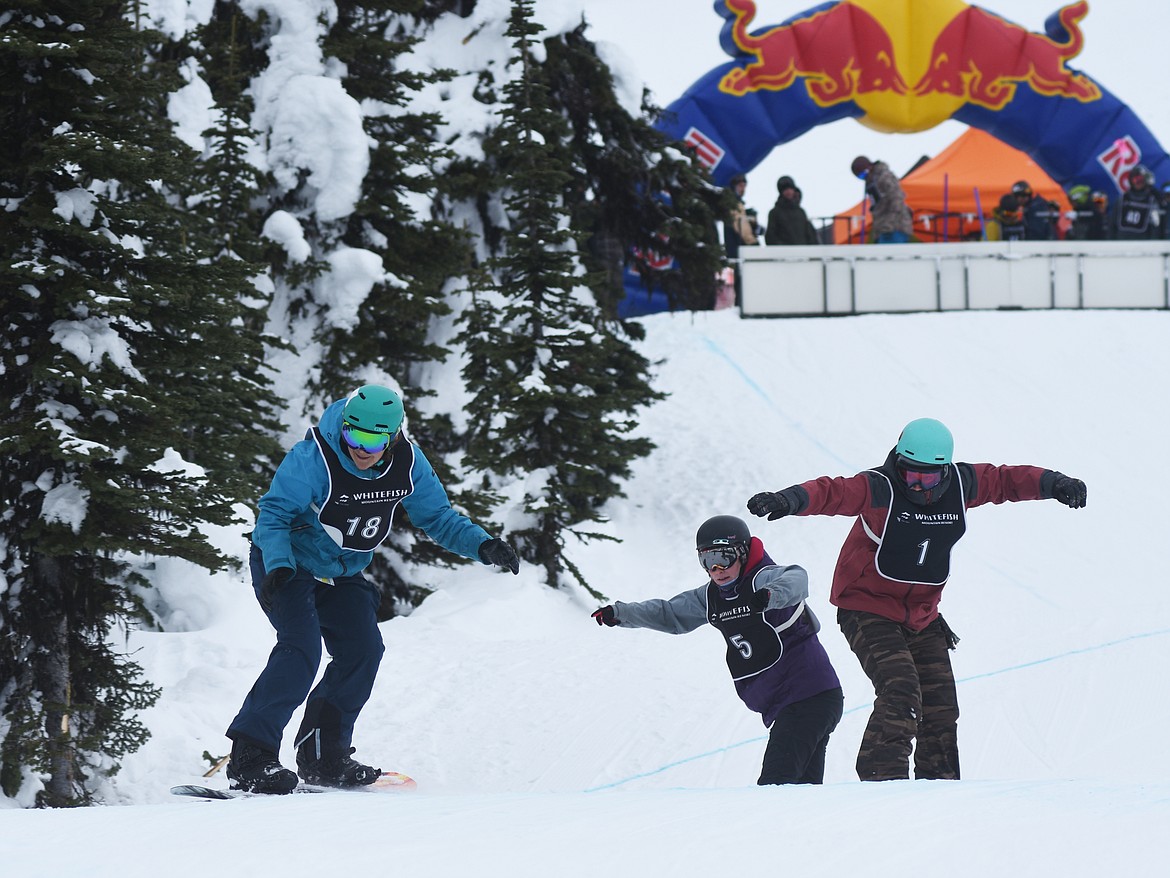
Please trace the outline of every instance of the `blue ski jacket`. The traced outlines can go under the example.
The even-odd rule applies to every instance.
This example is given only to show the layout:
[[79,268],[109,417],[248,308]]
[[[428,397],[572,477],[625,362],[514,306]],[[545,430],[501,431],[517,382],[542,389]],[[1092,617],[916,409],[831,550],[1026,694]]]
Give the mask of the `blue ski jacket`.
[[[368,566],[374,553],[344,549],[327,534],[316,515],[329,495],[330,483],[327,465],[310,431],[305,438],[292,447],[280,464],[267,493],[259,499],[259,512],[251,540],[262,552],[266,574],[279,567],[302,568],[323,579],[356,574]],[[417,445],[412,444],[414,456],[411,474],[412,491],[400,501],[414,524],[447,550],[478,561],[478,548],[491,537],[484,529],[451,507],[448,497],[432,466]],[[347,472],[371,480],[380,476],[382,469],[359,470],[346,451],[341,438],[342,410],[347,400],[341,399],[328,406],[317,425],[328,445],[334,449]]]

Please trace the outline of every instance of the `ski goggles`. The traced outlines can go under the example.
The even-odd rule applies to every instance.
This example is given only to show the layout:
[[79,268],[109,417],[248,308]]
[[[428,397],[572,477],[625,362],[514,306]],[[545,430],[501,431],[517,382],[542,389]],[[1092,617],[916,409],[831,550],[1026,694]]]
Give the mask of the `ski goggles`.
[[706,571],[710,572],[730,568],[739,560],[739,555],[733,547],[725,546],[723,547],[714,547],[698,550],[698,556],[700,564]]
[[342,438],[349,447],[370,454],[378,453],[385,450],[397,436],[397,434],[378,433],[362,430],[349,424],[342,424]]
[[899,462],[896,470],[908,488],[926,491],[936,488],[941,484],[946,470],[945,465],[940,467],[924,467],[918,468],[911,466],[904,462]]

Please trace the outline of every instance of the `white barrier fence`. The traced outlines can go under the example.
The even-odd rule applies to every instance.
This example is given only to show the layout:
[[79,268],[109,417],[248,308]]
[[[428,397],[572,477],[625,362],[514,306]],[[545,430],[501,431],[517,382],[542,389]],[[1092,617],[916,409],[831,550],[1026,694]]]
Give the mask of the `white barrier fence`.
[[741,314],[751,317],[999,309],[1170,309],[1170,241],[1031,241],[1027,242],[972,242],[949,244],[742,247],[740,251],[743,286]]

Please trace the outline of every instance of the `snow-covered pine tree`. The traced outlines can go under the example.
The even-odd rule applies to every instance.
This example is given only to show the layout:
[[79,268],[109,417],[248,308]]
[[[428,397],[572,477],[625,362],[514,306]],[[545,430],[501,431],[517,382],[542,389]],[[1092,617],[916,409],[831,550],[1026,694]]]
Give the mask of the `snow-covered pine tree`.
[[[208,413],[226,410],[261,384],[258,363],[237,347],[217,347],[241,320],[240,291],[192,242],[199,237],[175,197],[196,157],[174,137],[166,113],[167,94],[180,83],[174,65],[157,61],[175,53],[161,34],[135,28],[139,9],[123,0],[58,0],[52,7],[16,1],[2,11],[5,39],[0,42],[0,316],[0,395],[6,402],[0,418],[0,651],[0,784],[7,796],[42,782],[39,803],[69,806],[90,799],[99,776],[115,773],[121,756],[138,748],[148,735],[136,713],[157,699],[157,692],[117,643],[114,632],[145,615],[141,596],[149,557],[178,557],[214,570],[226,563],[199,531],[200,523],[229,524],[233,498],[222,486],[202,477],[175,451],[190,443],[191,430],[215,432],[199,448],[246,460],[250,438],[234,419],[222,430]],[[231,375],[253,374],[242,391]]]
[[[320,375],[315,386],[323,400],[365,382],[371,366],[393,377],[401,388],[408,407],[411,437],[421,444],[445,485],[453,481],[444,457],[460,444],[448,417],[427,415],[415,402],[434,393],[418,379],[427,366],[446,360],[451,352],[433,341],[429,330],[435,319],[451,313],[443,294],[452,278],[464,275],[472,252],[464,232],[416,206],[432,201],[443,179],[436,166],[450,158],[449,150],[437,141],[438,116],[412,110],[412,98],[421,88],[450,78],[449,71],[417,72],[401,62],[418,42],[417,0],[337,0],[338,17],[322,43],[327,56],[344,64],[341,85],[361,105],[363,127],[371,142],[369,165],[355,209],[345,219],[339,242],[377,255],[386,274],[359,304],[354,324],[345,328],[332,327],[324,330]],[[413,562],[424,565],[448,565],[454,556],[410,528],[408,517],[400,507],[394,532],[376,555],[369,571],[384,593],[380,617],[389,618],[399,603],[417,603],[426,593],[421,583],[410,582],[390,560],[392,555],[408,554]],[[483,498],[470,489],[451,493],[452,501],[474,518],[482,518],[489,508]]]
[[[569,146],[580,169],[566,195],[574,230],[584,236],[583,260],[594,276],[590,283],[607,315],[616,316],[619,299],[623,298],[622,269],[628,263],[640,269],[649,283],[665,291],[673,309],[700,310],[713,307],[717,276],[725,261],[715,222],[730,209],[727,192],[712,185],[706,172],[689,151],[671,141],[653,124],[662,111],[643,100],[642,115],[630,115],[617,98],[611,70],[599,59],[595,45],[587,38],[588,25],[583,23],[575,29],[545,42],[547,57],[539,67],[554,100],[569,124]],[[673,269],[655,272],[640,255],[652,252],[674,259]],[[631,321],[624,326],[633,337],[641,338],[642,325]]]
[[[228,304],[234,297],[235,313],[228,323],[207,328],[204,338],[208,354],[191,365],[199,370],[201,386],[213,381],[217,394],[178,394],[185,408],[175,410],[186,424],[182,456],[203,466],[214,481],[227,492],[253,506],[284,451],[278,439],[283,429],[264,363],[269,348],[284,347],[283,341],[263,334],[272,295],[267,263],[279,249],[261,236],[265,216],[261,195],[270,181],[253,163],[258,150],[257,135],[249,123],[254,103],[247,89],[265,54],[258,48],[259,29],[234,0],[217,0],[208,23],[196,30],[187,61],[209,85],[214,101],[214,125],[204,132],[200,160],[192,164],[188,178],[176,181],[186,214],[190,249],[207,256],[207,282],[214,283]],[[244,446],[237,443],[240,435],[252,436]]]
[[596,529],[604,502],[622,495],[620,480],[629,475],[630,462],[652,450],[648,439],[631,437],[637,409],[658,397],[645,378],[645,364],[603,314],[585,281],[565,196],[586,172],[573,148],[569,126],[537,58],[537,36],[545,30],[533,20],[532,0],[513,0],[507,33],[512,42],[512,76],[504,86],[500,122],[484,143],[488,175],[507,220],[499,252],[486,261],[487,277],[474,289],[459,339],[466,349],[465,381],[473,394],[468,464],[494,476],[495,488],[511,480],[523,481],[523,515],[517,515],[510,534],[524,560],[543,567],[547,584],[556,588],[575,580],[595,594],[572,559],[573,542],[615,538]]

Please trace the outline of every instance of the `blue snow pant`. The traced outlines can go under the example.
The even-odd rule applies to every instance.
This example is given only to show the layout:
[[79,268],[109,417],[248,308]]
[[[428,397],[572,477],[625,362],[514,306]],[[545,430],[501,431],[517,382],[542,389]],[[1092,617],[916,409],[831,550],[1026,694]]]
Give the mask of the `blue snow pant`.
[[[284,730],[297,707],[308,699],[305,715],[295,744],[310,736],[330,751],[349,748],[356,718],[369,698],[385,647],[375,617],[381,599],[375,586],[360,574],[336,577],[332,586],[321,582],[299,566],[293,577],[277,590],[268,619],[277,631],[277,644],[226,734],[278,754]],[[260,550],[253,545],[250,556],[252,584],[257,596],[266,574]],[[322,658],[322,639],[331,659],[318,685],[309,693]]]

